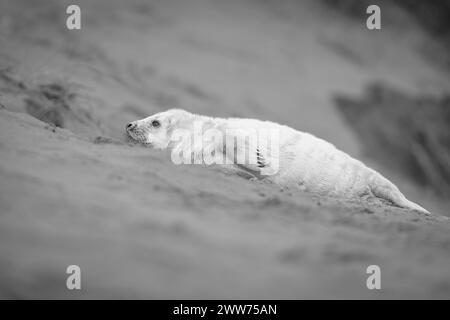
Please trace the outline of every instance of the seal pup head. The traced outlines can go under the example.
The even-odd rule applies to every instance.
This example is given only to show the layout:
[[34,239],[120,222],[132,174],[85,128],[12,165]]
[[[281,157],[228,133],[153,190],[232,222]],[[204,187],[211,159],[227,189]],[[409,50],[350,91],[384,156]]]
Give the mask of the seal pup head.
[[189,122],[193,116],[191,113],[181,109],[172,109],[155,114],[143,119],[131,122],[126,125],[126,133],[134,140],[149,147],[160,149],[165,149],[169,147],[172,141],[171,138],[173,131],[177,128],[181,128],[189,124]]

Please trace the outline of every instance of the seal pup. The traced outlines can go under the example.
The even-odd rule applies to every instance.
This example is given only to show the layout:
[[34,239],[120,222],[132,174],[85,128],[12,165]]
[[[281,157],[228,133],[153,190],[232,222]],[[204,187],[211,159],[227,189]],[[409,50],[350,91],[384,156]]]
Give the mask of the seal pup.
[[[377,198],[386,200],[396,206],[417,211],[426,214],[430,214],[427,210],[406,198],[395,185],[376,171],[368,167],[358,160],[339,150],[332,144],[309,133],[298,131],[287,126],[268,121],[262,121],[254,119],[232,118],[216,118],[194,114],[180,109],[171,109],[127,124],[126,131],[133,140],[150,147],[158,149],[167,149],[178,152],[182,149],[186,153],[192,153],[195,162],[205,149],[214,150],[216,155],[223,156],[226,161],[220,164],[237,173],[245,173],[250,176],[270,181],[282,187],[289,188],[295,188],[317,195],[343,198],[364,199]],[[257,139],[244,139],[245,142],[229,148],[229,141],[235,141],[249,128],[259,133],[265,130],[271,130],[278,133],[276,148]],[[193,132],[199,123],[204,130],[213,130],[223,135],[224,139],[210,140],[205,143],[201,144],[180,138],[176,133],[182,130],[189,133]],[[241,155],[247,155],[245,163],[236,161]]]

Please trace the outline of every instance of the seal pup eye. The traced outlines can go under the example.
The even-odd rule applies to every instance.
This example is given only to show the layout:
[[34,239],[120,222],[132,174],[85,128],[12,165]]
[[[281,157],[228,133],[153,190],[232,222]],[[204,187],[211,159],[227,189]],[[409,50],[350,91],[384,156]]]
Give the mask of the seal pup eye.
[[151,123],[153,127],[157,128],[160,127],[160,122],[157,120],[153,120]]

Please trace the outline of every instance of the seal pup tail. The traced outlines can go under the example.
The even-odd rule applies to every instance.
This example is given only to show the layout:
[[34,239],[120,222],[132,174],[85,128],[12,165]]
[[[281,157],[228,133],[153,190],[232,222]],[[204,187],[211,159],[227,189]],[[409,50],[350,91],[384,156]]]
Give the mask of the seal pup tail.
[[419,205],[407,199],[394,184],[377,172],[373,171],[373,174],[370,180],[369,185],[372,192],[375,196],[380,198],[385,199],[391,202],[395,205],[404,208],[414,210],[428,215],[432,214],[430,212]]

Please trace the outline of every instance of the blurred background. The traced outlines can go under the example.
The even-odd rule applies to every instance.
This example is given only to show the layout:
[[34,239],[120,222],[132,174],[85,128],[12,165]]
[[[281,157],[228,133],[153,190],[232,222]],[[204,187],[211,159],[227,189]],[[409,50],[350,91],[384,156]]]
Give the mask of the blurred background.
[[[173,107],[211,116],[246,117],[279,122],[330,141],[340,149],[374,167],[398,185],[407,197],[439,215],[450,216],[450,1],[440,0],[418,1],[407,0],[373,1],[341,0],[304,1],[284,0],[146,0],[33,1],[0,0],[0,81],[1,135],[0,181],[2,297],[72,297],[59,285],[64,282],[64,265],[71,259],[91,266],[91,289],[75,297],[204,298],[222,297],[273,298],[336,297],[398,297],[408,291],[411,297],[449,297],[448,258],[443,258],[450,245],[448,224],[440,221],[410,220],[398,212],[394,220],[385,210],[373,211],[369,221],[352,216],[356,209],[335,205],[325,208],[303,195],[283,195],[265,185],[257,186],[201,170],[175,168],[156,152],[125,145],[124,124]],[[393,274],[405,272],[415,281],[396,287],[394,279],[386,295],[374,296],[351,279],[365,276],[361,266],[375,260],[394,263]],[[66,29],[66,7],[74,3],[81,7],[81,30]],[[381,7],[381,30],[366,29],[367,8],[371,3]],[[326,266],[329,279],[313,281],[319,263]],[[244,221],[258,221],[250,231]],[[285,222],[304,230],[286,229]],[[356,238],[362,247],[353,248]]]

